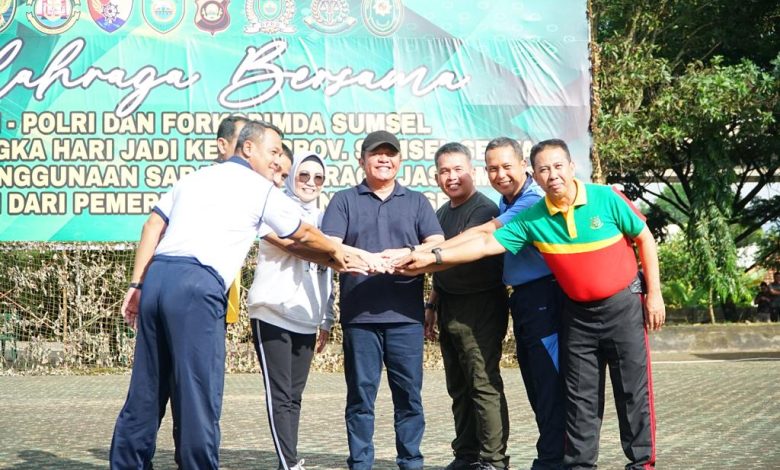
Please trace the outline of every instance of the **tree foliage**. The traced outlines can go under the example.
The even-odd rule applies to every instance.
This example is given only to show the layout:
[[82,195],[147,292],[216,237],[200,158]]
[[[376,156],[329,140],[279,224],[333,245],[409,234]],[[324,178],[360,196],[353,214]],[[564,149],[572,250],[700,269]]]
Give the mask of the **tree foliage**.
[[[662,291],[666,305],[671,308],[707,307],[709,292],[706,285],[698,278],[693,270],[694,259],[697,255],[690,251],[683,232],[668,237],[665,243],[659,245],[659,256],[661,276],[663,280]],[[739,272],[735,282],[752,287],[761,282],[754,273]],[[749,307],[753,302],[752,291],[745,290],[740,296],[733,299],[734,304],[739,307]]]
[[679,236],[669,238],[665,243],[659,246],[660,273],[663,280],[662,291],[665,302],[670,308],[697,307],[706,307],[707,291],[698,283],[690,270],[693,258],[685,245],[685,240]]
[[592,21],[599,46],[609,41],[651,46],[655,56],[666,61],[675,70],[684,69],[687,64],[698,61],[704,62],[717,55],[724,57],[729,65],[747,59],[768,71],[779,50],[780,40],[777,36],[778,20],[780,16],[780,4],[772,0],[743,0],[739,2],[729,2],[722,0],[660,0],[656,1],[638,0],[594,0]]
[[776,222],[758,242],[758,252],[756,258],[758,263],[765,268],[776,272],[780,271],[780,222]]
[[[737,4],[720,0],[664,0],[656,1],[594,0],[592,15],[600,67],[595,76],[601,94],[594,125],[594,153],[600,161],[596,165],[607,174],[607,181],[623,183],[628,195],[647,203],[656,234],[667,222],[681,226],[692,256],[690,274],[706,286],[711,295],[723,301],[744,296],[744,288],[739,285],[736,246],[768,222],[780,218],[780,196],[769,199],[759,198],[763,188],[780,176],[780,76],[775,65],[780,64],[780,40],[776,31],[780,8],[777,2],[750,0]],[[668,188],[663,193],[656,183]]]

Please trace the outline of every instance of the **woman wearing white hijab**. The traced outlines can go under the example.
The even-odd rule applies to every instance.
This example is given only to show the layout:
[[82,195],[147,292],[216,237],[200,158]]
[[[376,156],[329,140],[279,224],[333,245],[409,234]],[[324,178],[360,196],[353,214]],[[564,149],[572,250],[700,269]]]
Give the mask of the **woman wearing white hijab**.
[[[284,250],[268,227],[263,226],[260,231],[261,238],[254,280],[249,292],[247,301],[256,351],[260,363],[266,394],[266,402],[271,433],[279,460],[279,470],[303,470],[303,460],[298,460],[297,443],[302,393],[305,386],[315,348],[319,353],[324,349],[333,322],[332,301],[332,270],[297,257]],[[316,206],[325,179],[325,163],[322,157],[311,152],[295,155],[284,190],[288,196],[300,204],[302,220],[319,227],[322,213]]]

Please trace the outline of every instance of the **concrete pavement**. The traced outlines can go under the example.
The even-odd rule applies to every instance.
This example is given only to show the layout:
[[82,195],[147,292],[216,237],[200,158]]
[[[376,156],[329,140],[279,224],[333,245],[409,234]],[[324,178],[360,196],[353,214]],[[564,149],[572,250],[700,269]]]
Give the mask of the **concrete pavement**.
[[[763,352],[719,355],[657,354],[653,357],[657,421],[658,469],[759,469],[780,468],[780,354]],[[114,420],[124,400],[129,379],[127,375],[102,376],[0,376],[0,468],[20,470],[65,469],[105,469]],[[269,434],[259,375],[235,374],[227,375],[223,410],[221,463],[223,469],[276,469],[276,460]],[[312,373],[305,394],[299,449],[308,469],[345,469],[346,445],[343,414],[345,387],[341,373]],[[425,372],[424,399],[427,425],[423,445],[427,468],[442,469],[451,459],[449,443],[453,436],[450,408],[442,370],[430,370]],[[527,469],[534,455],[536,431],[518,369],[503,370],[511,416],[510,450],[512,468]],[[376,443],[378,469],[395,469],[391,402],[387,386],[383,383],[377,405]],[[612,399],[608,394],[601,443],[600,469],[620,469],[624,464]],[[157,470],[174,469],[170,419],[166,416],[160,433],[154,465]]]

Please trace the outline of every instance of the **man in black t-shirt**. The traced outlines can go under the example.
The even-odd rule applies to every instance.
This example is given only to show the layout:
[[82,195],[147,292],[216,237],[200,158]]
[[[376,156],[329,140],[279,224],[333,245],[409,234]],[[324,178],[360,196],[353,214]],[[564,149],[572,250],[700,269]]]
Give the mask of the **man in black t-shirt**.
[[[456,436],[452,443],[455,459],[446,469],[507,469],[509,458],[506,454],[509,427],[507,406],[499,366],[502,353],[502,342],[507,330],[508,316],[507,292],[502,280],[502,256],[494,256],[436,273],[433,278],[433,290],[426,305],[426,336],[432,338],[438,310],[438,329],[448,391],[453,401],[453,411]],[[447,143],[435,153],[438,185],[451,200],[439,208],[436,214],[447,240],[472,227],[481,225],[499,215],[497,205],[475,189],[473,178],[474,174],[469,150],[459,143]]]

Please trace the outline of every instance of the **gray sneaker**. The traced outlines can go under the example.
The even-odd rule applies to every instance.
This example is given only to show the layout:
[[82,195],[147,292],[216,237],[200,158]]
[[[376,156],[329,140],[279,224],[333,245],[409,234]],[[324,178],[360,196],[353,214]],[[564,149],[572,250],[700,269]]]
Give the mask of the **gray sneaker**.
[[[306,459],[302,459],[296,463],[297,464],[289,468],[289,470],[305,470],[304,466],[305,460]],[[283,466],[280,465],[277,469],[278,470],[283,470]]]
[[490,463],[488,462],[480,461],[473,464],[472,465],[471,470],[505,470],[508,468],[506,467],[497,467]]
[[290,470],[305,470],[304,466],[303,466],[305,462],[305,459],[301,459],[296,465],[290,468]]

